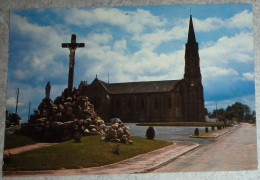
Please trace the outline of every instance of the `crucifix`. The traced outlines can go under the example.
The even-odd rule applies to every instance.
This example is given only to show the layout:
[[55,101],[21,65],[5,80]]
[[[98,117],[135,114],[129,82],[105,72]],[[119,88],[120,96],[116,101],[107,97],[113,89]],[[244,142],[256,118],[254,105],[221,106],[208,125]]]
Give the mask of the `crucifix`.
[[71,93],[73,88],[74,69],[75,59],[75,52],[77,48],[85,47],[85,43],[76,43],[76,36],[77,35],[73,34],[71,36],[71,43],[62,43],[62,48],[68,48],[70,50],[69,61],[69,67],[68,84],[68,92]]

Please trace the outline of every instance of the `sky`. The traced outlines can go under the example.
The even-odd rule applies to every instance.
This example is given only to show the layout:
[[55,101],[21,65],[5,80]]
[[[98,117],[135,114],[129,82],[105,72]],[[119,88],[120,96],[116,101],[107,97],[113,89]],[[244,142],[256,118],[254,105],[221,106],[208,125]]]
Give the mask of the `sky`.
[[20,91],[19,96],[18,113],[22,118],[23,122],[27,121],[29,105],[31,101],[31,112],[36,109],[45,95],[45,86],[49,80],[51,84],[51,99],[55,99],[67,87],[69,63],[69,50],[61,48],[61,44],[70,42],[71,34],[76,34],[78,43],[85,43],[85,47],[76,49],[74,73],[74,86],[77,87],[82,80],[90,83],[97,77],[104,82],[108,82],[108,73],[110,83],[124,82],[172,80],[182,79],[184,74],[184,65],[185,43],[187,42],[189,18],[192,13],[194,29],[199,48],[200,64],[204,91],[205,107],[211,112],[216,108],[224,108],[237,102],[249,105],[251,110],[255,110],[254,62],[253,39],[253,17],[251,4],[223,4],[221,5],[194,5],[150,6],[68,8],[32,9],[12,9],[10,15],[10,30],[7,99],[7,110],[11,113],[15,112],[17,87]]

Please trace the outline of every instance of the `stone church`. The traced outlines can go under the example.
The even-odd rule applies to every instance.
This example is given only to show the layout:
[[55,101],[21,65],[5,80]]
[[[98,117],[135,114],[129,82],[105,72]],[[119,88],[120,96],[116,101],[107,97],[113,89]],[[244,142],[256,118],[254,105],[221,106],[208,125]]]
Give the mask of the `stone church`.
[[79,88],[81,91],[82,95],[86,95],[94,106],[97,113],[101,118],[108,122],[110,118],[119,118],[124,122],[154,122],[185,121],[190,121],[194,122],[205,121],[204,108],[204,102],[202,80],[200,69],[200,61],[198,49],[198,44],[196,41],[194,29],[191,14],[189,24],[188,37],[185,50],[185,57],[184,78],[179,80],[156,81],[117,83],[107,83],[100,80],[96,77],[92,83],[88,85],[84,80],[80,83]]

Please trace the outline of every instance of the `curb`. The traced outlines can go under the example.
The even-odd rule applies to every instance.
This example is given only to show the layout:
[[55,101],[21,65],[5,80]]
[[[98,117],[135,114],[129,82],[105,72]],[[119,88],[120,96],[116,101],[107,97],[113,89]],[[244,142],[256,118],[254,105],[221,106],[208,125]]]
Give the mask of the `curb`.
[[153,166],[140,171],[134,172],[135,173],[147,173],[154,170],[159,168],[167,164],[168,164],[173,161],[186,154],[197,149],[198,148],[202,146],[199,144],[195,144],[193,147],[174,156],[169,158],[166,160],[155,165],[153,165]]
[[227,133],[232,131],[238,127],[239,126],[234,126],[232,127],[226,131],[215,136],[204,136],[198,137],[190,135],[190,138],[216,138]]

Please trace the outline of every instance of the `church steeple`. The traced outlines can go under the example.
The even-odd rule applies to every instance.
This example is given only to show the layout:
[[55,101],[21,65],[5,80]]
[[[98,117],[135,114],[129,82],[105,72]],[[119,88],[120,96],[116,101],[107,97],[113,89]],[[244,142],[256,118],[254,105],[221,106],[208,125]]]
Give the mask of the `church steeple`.
[[195,33],[194,30],[192,18],[192,15],[190,15],[189,27],[188,38],[187,42],[190,43],[196,43]]
[[196,43],[195,33],[193,25],[192,16],[190,15],[188,34],[188,37],[187,42],[185,48],[185,70],[183,83],[182,100],[183,103],[182,106],[184,110],[182,115],[184,120],[187,121],[195,121],[193,122],[205,121],[204,108],[204,98],[203,91],[202,78],[200,70],[200,64],[199,49],[197,41]]
[[200,63],[199,52],[198,48],[198,44],[196,41],[194,29],[193,24],[192,17],[190,14],[189,28],[188,33],[188,37],[185,50],[185,70],[184,79],[192,83],[201,82]]

